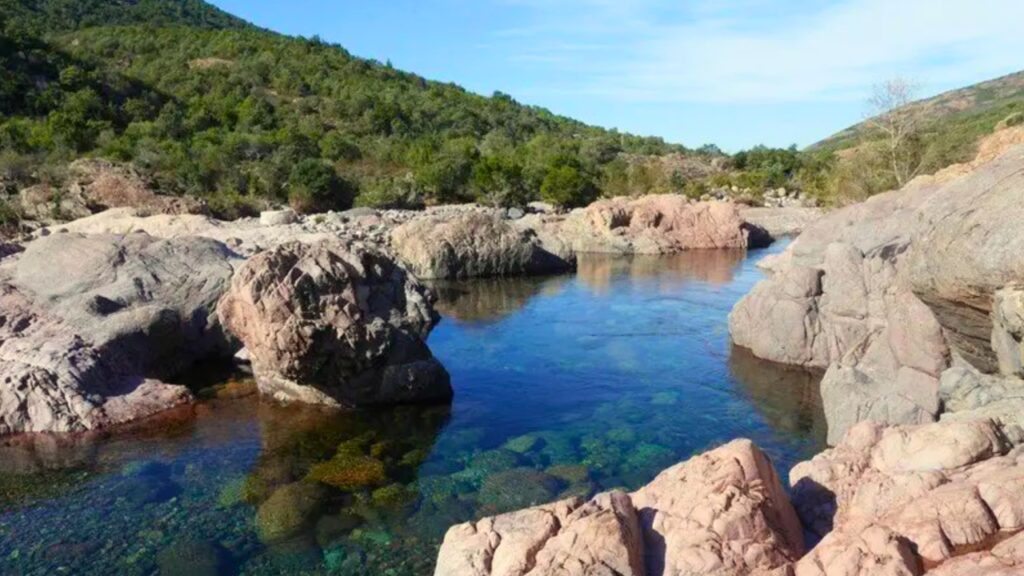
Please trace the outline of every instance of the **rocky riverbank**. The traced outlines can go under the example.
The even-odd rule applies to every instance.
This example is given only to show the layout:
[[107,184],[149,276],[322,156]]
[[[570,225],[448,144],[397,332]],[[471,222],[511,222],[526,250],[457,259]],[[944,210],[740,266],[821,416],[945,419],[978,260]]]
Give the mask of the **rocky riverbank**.
[[784,253],[761,264],[770,276],[737,304],[730,317],[730,330],[735,343],[770,361],[827,369],[821,389],[832,443],[838,442],[849,428],[863,419],[892,424],[927,423],[947,413],[974,411],[1016,422],[1021,413],[1021,304],[1019,283],[1024,279],[1024,238],[1018,230],[1024,207],[1020,200],[1024,184],[1024,130],[1014,128],[997,132],[982,144],[976,161],[915,180],[903,188],[829,214],[808,228]]
[[[748,440],[737,440],[668,469],[646,486],[631,494],[615,491],[597,495],[588,501],[574,498],[451,527],[445,538],[437,561],[436,576],[471,576],[572,574],[770,576],[998,576],[1022,573],[1024,564],[1024,448],[1020,429],[980,419],[894,427],[867,422],[854,426],[836,447],[792,468],[788,494],[768,458]],[[817,544],[805,552],[805,532]]]
[[4,303],[0,335],[0,434],[93,430],[142,418],[191,400],[191,391],[172,382],[198,361],[239,357],[250,361],[262,393],[273,398],[338,406],[448,400],[452,393],[446,371],[432,356],[424,341],[437,320],[432,296],[418,280],[559,273],[575,269],[576,252],[663,253],[710,247],[747,248],[771,241],[762,229],[743,220],[737,206],[729,203],[695,203],[674,195],[610,200],[564,215],[540,205],[526,211],[450,205],[422,211],[353,209],[347,212],[300,216],[289,210],[264,212],[260,217],[224,223],[191,209],[150,205],[134,175],[103,171],[94,179],[83,164],[80,187],[83,201],[116,203],[125,195],[138,207],[112,209],[39,230],[19,244],[4,244],[0,266],[0,296]]
[[[1024,372],[1023,321],[1024,239],[1018,226],[1024,216],[1024,129],[1003,129],[982,143],[976,161],[914,180],[905,188],[832,213],[811,224],[786,252],[761,263],[769,277],[737,304],[729,319],[733,340],[757,356],[780,363],[827,369],[821,388],[832,448],[792,468],[788,497],[766,457],[748,442],[736,441],[675,466],[636,493],[604,493],[587,502],[569,500],[452,527],[439,554],[437,575],[613,574],[854,576],[859,575],[1004,575],[1024,573]],[[816,545],[805,554],[799,526]]]

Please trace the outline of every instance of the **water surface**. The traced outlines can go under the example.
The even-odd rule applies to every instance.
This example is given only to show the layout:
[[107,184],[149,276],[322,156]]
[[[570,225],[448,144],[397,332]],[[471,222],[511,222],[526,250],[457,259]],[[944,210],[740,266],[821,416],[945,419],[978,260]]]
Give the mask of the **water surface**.
[[[665,257],[586,257],[575,275],[546,278],[483,280],[434,285],[444,319],[430,337],[431,347],[451,373],[456,396],[451,406],[413,407],[343,413],[260,402],[243,377],[205,389],[202,402],[130,431],[65,439],[38,437],[6,441],[0,454],[0,574],[430,574],[439,541],[450,524],[569,496],[644,485],[666,466],[736,437],[750,437],[770,454],[783,476],[791,465],[820,449],[824,432],[815,376],[760,361],[729,345],[726,316],[734,303],[761,277],[754,264],[767,251],[703,251]],[[225,376],[209,372],[204,380],[223,383]]]

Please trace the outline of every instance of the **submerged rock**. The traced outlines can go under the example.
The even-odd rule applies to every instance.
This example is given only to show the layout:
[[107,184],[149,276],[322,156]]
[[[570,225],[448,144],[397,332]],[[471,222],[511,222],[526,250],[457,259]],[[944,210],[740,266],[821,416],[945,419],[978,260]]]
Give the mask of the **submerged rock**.
[[259,508],[256,515],[258,535],[263,542],[271,542],[285,539],[298,533],[311,524],[326,495],[324,488],[314,483],[296,482],[278,488]]
[[631,495],[620,492],[603,493],[588,502],[578,497],[451,527],[439,552],[436,575],[614,574],[733,575],[782,574],[803,553],[803,540],[799,522],[767,457],[749,441],[739,440],[668,469],[649,484]]
[[448,374],[430,352],[424,340],[436,321],[429,292],[402,268],[380,252],[355,243],[322,241],[309,244],[294,242],[283,244],[249,259],[233,278],[231,288],[217,307],[222,323],[244,343],[250,354],[255,376],[262,393],[282,401],[297,401],[335,405],[362,405],[401,402],[448,400],[452,396]]

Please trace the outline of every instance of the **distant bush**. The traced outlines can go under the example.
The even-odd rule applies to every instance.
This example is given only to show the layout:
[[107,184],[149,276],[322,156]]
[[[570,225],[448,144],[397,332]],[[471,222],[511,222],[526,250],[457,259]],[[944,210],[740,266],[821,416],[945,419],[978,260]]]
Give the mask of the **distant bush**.
[[575,167],[562,165],[551,168],[542,182],[540,193],[541,199],[557,206],[566,207],[574,207],[587,205],[597,197],[596,187]]
[[311,213],[332,210],[342,210],[351,207],[352,203],[351,187],[339,178],[332,168],[326,165],[319,159],[308,158],[297,163],[291,173],[288,183],[289,189],[288,197],[289,205],[298,213]]
[[6,200],[0,199],[0,238],[9,238],[14,236],[18,233],[22,215],[19,209],[14,205]]
[[368,207],[384,209],[419,209],[424,207],[423,195],[418,185],[412,177],[384,180],[378,180],[364,187],[355,198],[355,205],[361,207]]

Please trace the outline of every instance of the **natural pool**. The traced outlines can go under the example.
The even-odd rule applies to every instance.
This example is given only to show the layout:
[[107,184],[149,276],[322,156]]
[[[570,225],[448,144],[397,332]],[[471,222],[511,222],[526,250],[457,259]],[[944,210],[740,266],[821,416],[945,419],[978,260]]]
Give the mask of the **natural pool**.
[[[431,333],[430,346],[450,371],[457,396],[450,407],[411,407],[341,414],[310,408],[274,406],[260,402],[243,378],[203,390],[204,402],[118,436],[8,441],[0,447],[0,574],[430,574],[438,545],[448,525],[573,494],[587,494],[614,487],[637,488],[669,464],[736,437],[750,437],[771,455],[783,477],[791,465],[821,449],[824,431],[814,376],[759,361],[729,346],[726,317],[733,304],[761,277],[754,262],[783,245],[760,251],[703,251],[668,257],[585,257],[577,275],[550,278],[487,280],[436,285],[444,321]],[[211,372],[204,379],[223,382],[225,377]]]

